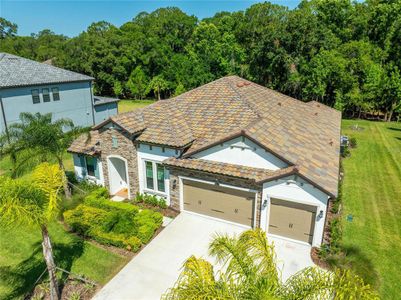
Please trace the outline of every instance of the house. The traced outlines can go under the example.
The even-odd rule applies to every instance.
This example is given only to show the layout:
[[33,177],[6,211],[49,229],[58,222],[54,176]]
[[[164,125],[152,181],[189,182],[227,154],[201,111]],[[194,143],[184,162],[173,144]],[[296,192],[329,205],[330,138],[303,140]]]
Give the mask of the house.
[[48,63],[41,63],[17,56],[5,53],[0,53],[0,132],[6,132],[8,127],[14,123],[19,122],[19,117],[21,112],[42,113],[52,113],[54,119],[67,118],[71,119],[76,126],[92,126],[104,120],[113,115],[117,115],[117,103],[118,99],[99,97],[99,101],[96,102],[92,92],[92,85],[94,78],[81,74],[55,67]]
[[337,196],[339,167],[341,113],[314,101],[305,103],[236,76],[228,76],[204,85],[171,99],[159,101],[147,107],[115,116],[94,127],[90,138],[86,135],[79,137],[68,150],[73,154],[76,174],[81,179],[88,178],[107,187],[112,195],[126,191],[128,198],[133,198],[137,192],[154,194],[165,198],[169,206],[177,210],[207,216],[250,227],[262,227],[268,234],[317,246],[322,242],[329,202]]

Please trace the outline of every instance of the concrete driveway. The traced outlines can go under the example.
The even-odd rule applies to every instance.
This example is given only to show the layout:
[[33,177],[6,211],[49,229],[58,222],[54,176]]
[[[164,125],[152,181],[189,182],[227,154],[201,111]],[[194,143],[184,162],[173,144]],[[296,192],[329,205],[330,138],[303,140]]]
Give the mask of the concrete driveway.
[[[182,266],[186,259],[192,255],[205,258],[213,263],[213,259],[208,256],[208,245],[215,232],[222,233],[237,234],[243,231],[244,227],[234,225],[183,212],[178,216],[136,256],[109,282],[97,293],[93,299],[114,299],[123,300],[127,299],[140,300],[148,300],[159,299],[162,294],[175,283],[180,273]],[[284,280],[297,271],[313,264],[310,258],[310,246],[290,242],[275,238],[268,238],[275,243],[279,266],[282,270],[282,276]]]

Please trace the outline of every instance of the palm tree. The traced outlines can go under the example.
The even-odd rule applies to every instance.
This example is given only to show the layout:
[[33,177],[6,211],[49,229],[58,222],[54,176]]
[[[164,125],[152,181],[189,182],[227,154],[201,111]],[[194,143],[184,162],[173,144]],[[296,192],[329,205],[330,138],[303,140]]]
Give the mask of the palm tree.
[[[20,118],[21,122],[13,124],[8,128],[8,135],[0,138],[0,143],[4,144],[2,154],[9,154],[13,158],[14,170],[18,170],[18,162],[20,166],[27,164],[29,161],[41,159],[46,155],[54,158],[63,172],[65,171],[63,160],[66,151],[76,136],[84,130],[74,126],[73,122],[68,119],[60,119],[52,121],[52,113],[45,114],[35,113],[37,114],[27,113],[21,113]],[[64,192],[67,198],[71,196],[67,180],[64,180]],[[17,174],[13,174],[14,179]]]
[[25,181],[21,179],[13,179],[6,177],[0,179],[0,222],[6,226],[14,226],[18,225],[35,227],[41,230],[43,254],[46,264],[50,280],[50,293],[51,299],[59,299],[59,294],[58,283],[56,275],[56,268],[54,260],[51,242],[48,230],[48,224],[59,214],[59,192],[63,185],[64,178],[63,174],[58,165],[52,165],[44,163],[37,166],[32,175],[32,182]]
[[206,260],[192,256],[184,263],[183,270],[177,282],[173,288],[169,289],[162,299],[168,300],[207,299],[244,299],[248,300],[281,299],[295,300],[300,299],[378,299],[377,294],[357,276],[348,271],[335,270],[334,272],[325,271],[316,267],[310,267],[300,271],[282,283],[276,264],[276,258],[273,245],[268,243],[265,232],[259,229],[245,231],[239,236],[216,235],[209,247],[209,254],[214,257],[221,270],[216,272],[211,264]]

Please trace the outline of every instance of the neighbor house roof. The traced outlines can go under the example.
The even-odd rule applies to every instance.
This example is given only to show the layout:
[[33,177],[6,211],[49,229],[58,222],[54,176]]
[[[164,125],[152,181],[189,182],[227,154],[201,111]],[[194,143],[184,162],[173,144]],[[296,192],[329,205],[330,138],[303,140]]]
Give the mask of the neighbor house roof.
[[7,53],[0,53],[0,88],[5,88],[36,85],[45,84],[52,84],[68,82],[91,81],[95,79],[92,77],[88,76],[60,68],[54,66],[46,63],[42,63]]
[[[296,168],[296,172],[304,177],[322,190],[333,196],[337,196],[338,175],[339,171],[340,131],[341,113],[320,103],[314,102],[306,103],[241,78],[237,76],[228,76],[189,91],[177,97],[167,100],[159,101],[142,109],[115,116],[109,119],[131,133],[141,133],[135,138],[141,142],[184,148],[185,152],[180,161],[187,160],[195,153],[226,140],[242,134],[253,140],[269,151]],[[95,131],[107,122],[94,127]]]
[[95,95],[94,98],[94,106],[102,105],[105,104],[112,103],[120,101],[120,99],[116,98],[100,96]]

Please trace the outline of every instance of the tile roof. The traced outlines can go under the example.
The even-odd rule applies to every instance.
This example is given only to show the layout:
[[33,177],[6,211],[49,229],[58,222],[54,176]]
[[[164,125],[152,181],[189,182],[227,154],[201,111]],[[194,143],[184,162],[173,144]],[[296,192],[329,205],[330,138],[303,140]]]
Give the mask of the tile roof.
[[56,67],[46,63],[42,63],[7,53],[0,53],[0,88],[5,88],[46,84],[51,84],[68,82],[89,81],[95,80],[93,77],[88,76],[67,70]]
[[137,137],[137,141],[180,147],[186,147],[184,158],[209,146],[236,134],[243,133],[270,151],[297,168],[299,173],[327,193],[336,196],[337,192],[339,165],[341,112],[313,101],[308,103],[303,102],[236,76],[228,76],[209,83],[171,99],[159,101],[142,109],[112,117],[111,120],[132,133],[142,133]]
[[218,162],[200,159],[193,159],[189,158],[185,159],[179,159],[172,157],[163,161],[164,165],[194,170],[202,171],[215,174],[221,174],[229,176],[247,179],[252,180],[256,182],[261,182],[269,180],[276,177],[281,176],[292,174],[296,172],[296,168],[292,166],[287,168],[276,170],[269,170],[267,169],[250,167],[232,164]]
[[100,149],[99,151],[98,146],[100,136],[98,131],[90,131],[89,134],[85,133],[81,135],[76,139],[75,140],[68,149],[69,152],[74,153],[91,155],[95,155],[100,153]]

